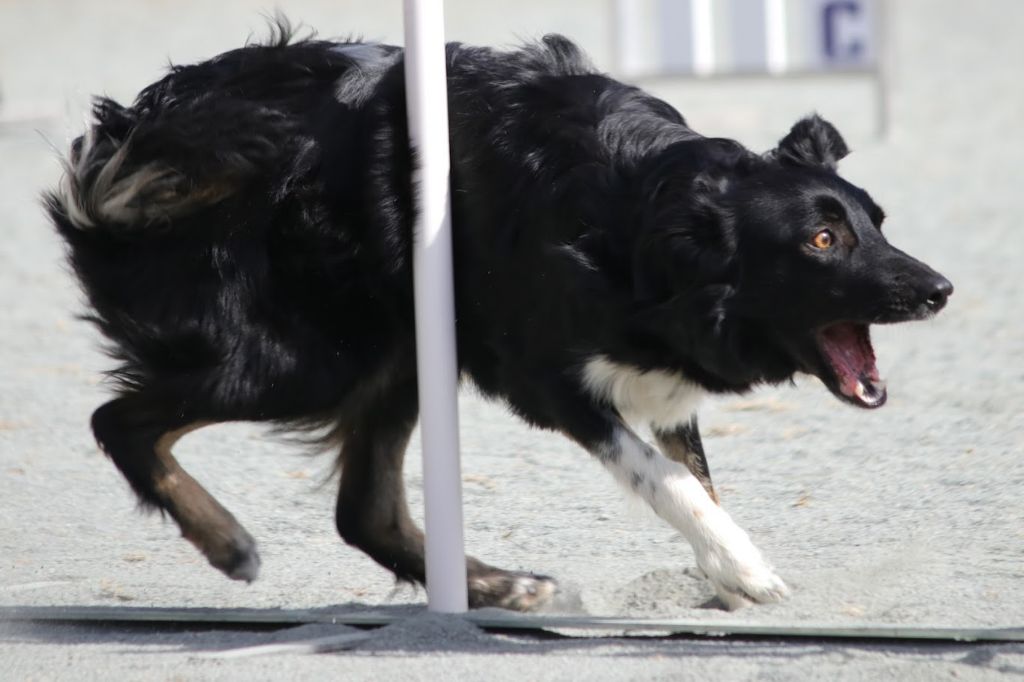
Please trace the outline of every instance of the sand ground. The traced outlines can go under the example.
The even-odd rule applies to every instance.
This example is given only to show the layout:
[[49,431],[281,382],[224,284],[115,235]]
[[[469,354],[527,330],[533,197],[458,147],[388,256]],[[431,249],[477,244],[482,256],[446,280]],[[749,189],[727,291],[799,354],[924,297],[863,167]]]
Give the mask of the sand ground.
[[[839,404],[813,378],[744,397],[710,400],[700,412],[712,469],[726,506],[773,561],[795,592],[785,603],[728,614],[704,607],[712,592],[689,573],[693,554],[669,527],[632,507],[599,466],[562,438],[524,428],[501,407],[464,394],[461,413],[467,547],[490,563],[553,574],[577,590],[588,613],[762,622],[1021,626],[1024,622],[1024,399],[1024,324],[1021,320],[1024,194],[1019,188],[1024,141],[1023,4],[1012,1],[973,3],[898,0],[892,3],[892,131],[884,141],[872,137],[870,88],[855,82],[652,83],[704,133],[734,137],[764,149],[800,114],[813,107],[836,120],[856,151],[841,167],[845,176],[869,189],[890,215],[885,229],[892,242],[935,266],[957,285],[949,309],[933,322],[877,330],[875,344],[891,396],[885,409],[865,414]],[[263,577],[250,587],[229,582],[204,563],[170,523],[137,514],[127,487],[91,440],[86,420],[107,393],[99,374],[108,365],[92,329],[75,319],[81,298],[62,263],[61,246],[44,221],[36,198],[60,176],[48,139],[63,147],[71,122],[53,103],[77,100],[62,80],[93,63],[102,80],[80,74],[76,89],[129,94],[147,82],[139,76],[161,34],[134,9],[114,8],[133,20],[134,41],[113,40],[106,53],[79,23],[62,22],[55,2],[39,2],[29,15],[0,2],[0,91],[9,95],[0,108],[0,349],[0,605],[30,604],[287,607],[423,604],[424,594],[395,588],[387,573],[336,539],[329,456],[313,458],[250,424],[199,431],[181,443],[181,462],[238,516],[262,545]],[[0,679],[302,679],[340,673],[350,679],[755,679],[973,679],[1024,675],[1024,645],[903,646],[872,643],[586,639],[538,639],[484,634],[463,623],[421,617],[379,633],[349,653],[226,661],[200,657],[204,651],[293,637],[312,632],[223,632],[0,624]],[[234,19],[251,27],[255,8],[237,1],[197,29],[197,43],[230,47],[245,37],[223,30]],[[36,48],[72,42],[67,62],[12,58],[12,49],[37,30]],[[413,505],[420,510],[421,471],[418,446],[413,446],[407,474]],[[323,3],[309,2],[303,11],[337,23]],[[80,21],[95,21],[80,2],[67,5]]]

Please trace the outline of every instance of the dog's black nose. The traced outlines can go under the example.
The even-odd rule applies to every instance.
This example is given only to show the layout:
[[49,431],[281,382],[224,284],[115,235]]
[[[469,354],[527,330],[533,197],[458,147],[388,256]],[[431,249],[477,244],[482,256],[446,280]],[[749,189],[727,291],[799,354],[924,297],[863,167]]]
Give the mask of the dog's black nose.
[[933,283],[931,292],[926,300],[926,304],[932,312],[938,312],[946,305],[948,298],[953,292],[954,288],[951,282],[945,278],[940,276]]

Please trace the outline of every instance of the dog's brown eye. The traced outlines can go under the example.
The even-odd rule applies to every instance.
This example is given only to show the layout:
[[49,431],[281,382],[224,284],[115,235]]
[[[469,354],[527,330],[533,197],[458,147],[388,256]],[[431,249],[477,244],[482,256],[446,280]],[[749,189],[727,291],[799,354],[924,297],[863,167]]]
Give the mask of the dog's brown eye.
[[834,236],[830,230],[825,229],[820,231],[813,237],[812,241],[813,247],[823,250],[829,249],[834,243]]

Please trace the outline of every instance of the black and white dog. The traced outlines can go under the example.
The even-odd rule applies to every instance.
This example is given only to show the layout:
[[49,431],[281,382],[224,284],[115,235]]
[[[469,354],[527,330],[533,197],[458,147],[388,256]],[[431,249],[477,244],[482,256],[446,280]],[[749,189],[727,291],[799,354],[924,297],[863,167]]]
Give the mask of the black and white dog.
[[[596,72],[568,39],[553,36],[509,53],[457,44],[447,47],[459,360],[464,376],[534,426],[561,432],[582,446],[690,541],[698,564],[728,607],[779,600],[788,590],[748,537],[717,503],[693,412],[703,393],[738,393],[810,372],[842,401],[873,409],[887,398],[869,339],[869,324],[925,319],[943,308],[953,286],[932,269],[889,245],[880,230],[884,214],[866,192],[837,177],[836,166],[848,149],[834,127],[816,116],[799,121],[774,150],[756,155],[732,140],[701,137],[670,105]],[[91,317],[113,344],[118,396],[95,411],[91,423],[97,439],[146,506],[168,512],[213,565],[234,579],[254,580],[260,564],[254,541],[233,516],[178,465],[170,450],[182,435],[203,425],[253,419],[296,428],[329,427],[340,448],[341,479],[336,518],[339,534],[403,580],[424,582],[423,536],[408,514],[402,476],[403,454],[418,416],[410,255],[415,199],[406,124],[402,50],[381,44],[294,40],[284,28],[269,44],[247,46],[193,66],[176,66],[127,108],[105,98],[96,101],[93,126],[72,145],[64,181],[46,202],[93,308]],[[468,558],[470,605],[530,609],[549,601],[558,588],[551,578],[507,571]],[[636,435],[641,425],[653,429],[654,446]]]

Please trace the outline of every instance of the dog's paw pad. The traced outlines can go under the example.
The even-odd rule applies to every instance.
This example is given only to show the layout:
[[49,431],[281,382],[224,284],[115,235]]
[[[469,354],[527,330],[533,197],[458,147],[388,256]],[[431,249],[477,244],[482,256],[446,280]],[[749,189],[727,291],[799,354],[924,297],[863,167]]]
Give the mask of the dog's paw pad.
[[552,603],[559,592],[558,582],[550,577],[521,572],[504,571],[495,569],[484,574],[471,576],[469,580],[469,596],[470,606],[474,608],[495,607],[518,611],[535,611]]

